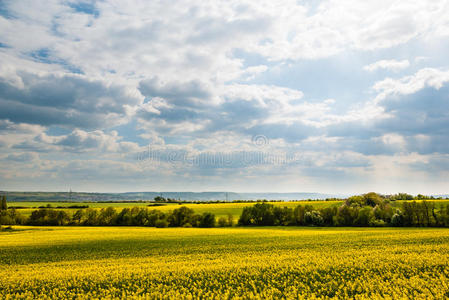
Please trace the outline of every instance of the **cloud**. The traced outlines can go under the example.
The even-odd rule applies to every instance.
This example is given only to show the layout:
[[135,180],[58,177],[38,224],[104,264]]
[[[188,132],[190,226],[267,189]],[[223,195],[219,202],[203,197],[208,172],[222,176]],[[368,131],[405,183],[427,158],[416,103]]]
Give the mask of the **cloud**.
[[0,120],[0,134],[4,133],[7,134],[36,134],[42,132],[44,129],[44,127],[37,125],[32,125],[24,123],[19,123],[17,124],[12,122],[8,120]]
[[39,155],[36,153],[30,152],[26,152],[28,153],[15,153],[11,154],[6,157],[6,160],[18,162],[28,162],[35,161],[39,159]]
[[[113,152],[129,152],[136,151],[140,148],[136,143],[119,141],[123,138],[119,137],[117,132],[113,131],[107,134],[100,130],[89,132],[77,129],[73,131],[68,135],[60,137],[53,138],[53,144],[63,146],[66,150],[79,152],[92,151],[102,151],[106,154]],[[47,139],[52,137],[40,136],[39,141],[50,141]]]
[[211,97],[211,90],[203,83],[196,80],[185,82],[179,82],[175,81],[169,82],[162,82],[156,77],[144,80],[139,83],[139,89],[143,95],[149,98],[153,98],[157,97],[167,100],[169,105],[175,105],[179,107],[190,107],[202,104]]
[[441,179],[441,175],[446,174],[448,173],[449,165],[449,155],[445,154],[447,155],[438,155],[430,157],[426,157],[424,160],[413,162],[410,167],[416,171],[418,171],[425,172],[431,169],[434,173],[432,177],[437,177]]
[[46,149],[68,152],[81,153],[89,153],[93,155],[97,155],[100,154],[105,157],[111,154],[118,153],[123,153],[128,154],[133,152],[137,152],[141,148],[137,143],[125,141],[122,141],[123,137],[119,136],[117,132],[113,131],[106,133],[100,130],[97,130],[89,132],[79,129],[75,129],[70,133],[66,135],[54,136],[50,136],[44,133],[37,135],[33,140],[31,144],[33,144]]
[[103,128],[125,122],[129,116],[129,108],[141,100],[130,93],[122,86],[108,85],[100,81],[90,80],[82,76],[70,75],[59,76],[53,75],[41,76],[25,72],[19,72],[18,75],[23,83],[23,87],[17,87],[0,77],[0,118],[9,120],[16,123],[36,124],[45,126],[56,125],[68,127],[89,128]]
[[292,128],[304,126],[304,122],[315,117],[317,110],[322,110],[331,103],[310,104],[301,100],[303,93],[297,90],[275,86],[240,84],[232,84],[224,85],[213,90],[198,82],[171,82],[159,84],[157,80],[151,79],[140,84],[140,90],[149,101],[141,106],[136,115],[140,120],[143,127],[156,129],[161,131],[165,134],[185,133],[201,135],[209,135],[214,132],[221,131],[234,131],[247,134],[251,134],[258,130],[274,132],[278,130],[295,130]]
[[[449,75],[446,55],[449,18],[447,1],[321,1],[313,4],[295,1],[208,1],[177,0],[169,4],[155,1],[38,1],[18,0],[4,2],[0,14],[0,139],[2,163],[11,167],[7,176],[10,184],[16,182],[12,178],[51,178],[55,181],[62,173],[69,182],[71,169],[78,182],[119,182],[121,177],[134,178],[145,190],[148,186],[142,176],[142,166],[130,165],[128,154],[138,152],[148,143],[163,150],[202,155],[240,151],[255,153],[261,150],[252,141],[253,136],[263,136],[268,142],[263,149],[269,158],[281,154],[302,154],[301,159],[295,163],[280,165],[247,163],[242,155],[236,155],[232,168],[186,165],[165,161],[160,169],[148,166],[154,176],[149,176],[156,187],[171,187],[173,180],[195,188],[240,187],[268,185],[279,179],[279,188],[335,188],[332,182],[338,178],[338,189],[353,182],[368,185],[381,175],[390,180],[414,164],[430,162],[432,156],[446,155],[449,123],[447,113]],[[429,163],[422,166],[422,172],[430,172],[434,165]],[[385,176],[389,163],[396,174]],[[25,163],[27,153],[35,157]],[[386,78],[383,71],[394,72]]]
[[399,61],[395,60],[381,60],[374,63],[364,66],[364,70],[372,72],[377,70],[379,69],[383,69],[390,70],[394,72],[397,72],[410,66],[410,64],[408,60],[403,60]]
[[441,88],[445,83],[449,81],[449,71],[445,71],[432,68],[426,68],[418,70],[414,75],[406,76],[397,80],[390,78],[385,79],[374,84],[373,89],[379,93],[374,101],[380,101],[390,96],[412,94],[426,87],[431,87],[437,89]]
[[338,123],[330,125],[324,129],[328,137],[338,137],[342,139],[338,149],[346,149],[370,155],[408,153],[417,153],[424,154],[439,153],[446,154],[449,150],[444,141],[449,139],[449,117],[447,113],[449,109],[449,79],[447,71],[427,68],[416,71],[415,75],[410,75],[397,79],[388,78],[374,84],[374,90],[378,92],[371,104],[378,108],[383,117],[376,116],[372,118],[353,120],[342,117]]

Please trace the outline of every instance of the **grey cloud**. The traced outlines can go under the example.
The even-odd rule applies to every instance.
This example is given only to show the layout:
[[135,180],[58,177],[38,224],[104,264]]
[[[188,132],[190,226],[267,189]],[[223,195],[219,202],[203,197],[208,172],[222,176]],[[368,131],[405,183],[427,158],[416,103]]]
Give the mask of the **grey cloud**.
[[387,113],[392,114],[394,118],[383,120],[378,122],[377,126],[381,129],[408,135],[421,134],[444,134],[449,136],[449,85],[437,90],[433,88],[426,88],[414,94],[401,96],[391,97],[384,100],[381,104]]
[[[322,128],[307,125],[299,120],[290,124],[286,124],[281,121],[276,123],[264,123],[271,115],[270,108],[261,106],[259,101],[253,100],[243,100],[236,98],[228,99],[222,104],[213,106],[203,105],[185,105],[192,98],[207,100],[210,94],[204,86],[196,82],[191,82],[180,84],[175,83],[160,84],[157,79],[152,79],[141,84],[141,90],[147,96],[162,97],[171,101],[180,103],[169,108],[165,107],[158,108],[161,114],[138,112],[138,116],[145,119],[157,118],[167,121],[168,125],[160,133],[170,134],[169,126],[180,122],[189,121],[193,123],[209,122],[207,127],[188,134],[194,136],[205,135],[212,132],[229,131],[249,136],[263,135],[270,139],[283,139],[289,143],[298,143],[311,136],[323,136],[340,138],[337,142],[328,145],[336,151],[348,150],[369,155],[373,155],[417,152],[422,154],[431,153],[448,153],[449,145],[446,141],[449,137],[449,86],[439,89],[427,88],[411,95],[402,95],[384,99],[380,104],[391,117],[377,119],[346,122],[335,124]],[[388,143],[388,135],[395,135],[401,140]]]
[[[340,149],[346,149],[370,155],[386,154],[391,155],[400,152],[416,152],[421,154],[438,153],[449,153],[449,100],[449,86],[447,85],[439,89],[426,88],[409,95],[399,95],[391,96],[378,103],[390,117],[373,120],[369,122],[346,122],[329,126],[325,129],[327,137],[338,137],[342,138],[339,144]],[[382,135],[395,134],[403,139],[403,148],[396,145],[389,145],[382,142]]]
[[449,153],[449,135],[431,135],[429,136],[412,136],[407,138],[408,148],[409,146],[410,151],[415,152],[422,154],[439,153],[445,153],[445,154]]
[[429,174],[433,174],[436,176],[441,176],[437,173],[443,172],[447,172],[449,169],[449,157],[447,156],[435,156],[429,158],[428,161],[424,162],[415,162],[410,164],[410,167],[415,170],[419,171],[428,172]]
[[155,114],[157,113],[150,112],[143,110],[139,110],[137,113],[137,117],[139,117],[148,120],[156,118],[161,119],[168,121],[172,123],[177,123],[182,122],[188,120],[193,120],[197,119],[201,117],[200,113],[190,109],[180,108],[175,107],[171,108],[160,109],[160,114]]
[[37,124],[45,126],[54,125],[59,125],[69,127],[92,128],[96,128],[104,126],[104,115],[97,115],[83,112],[59,109],[51,107],[41,107],[33,105],[29,105],[18,102],[0,99],[0,118],[7,119],[16,123],[20,123]]
[[36,153],[30,152],[26,152],[28,153],[15,153],[11,154],[6,157],[6,160],[10,161],[21,162],[27,162],[35,160],[39,158],[39,157]]
[[148,98],[159,97],[168,100],[170,104],[176,105],[180,107],[197,107],[198,105],[195,100],[206,100],[211,97],[211,93],[205,85],[199,81],[195,80],[182,83],[180,82],[173,82],[165,83],[160,81],[157,77],[153,77],[153,78],[141,81],[139,85],[139,89],[144,96]]
[[82,147],[83,148],[95,148],[99,147],[102,141],[98,136],[83,136],[79,134],[76,132],[72,132],[72,133],[66,136],[58,142],[55,144],[68,147],[78,148]]
[[11,149],[17,149],[22,151],[35,152],[46,153],[50,152],[54,149],[46,145],[36,141],[25,141],[18,144],[13,145]]
[[123,88],[114,86],[109,87],[99,81],[90,81],[80,77],[68,75],[64,76],[56,76],[52,75],[46,76],[39,76],[24,72],[18,74],[21,78],[24,84],[25,88],[21,89],[11,85],[4,81],[0,80],[0,97],[7,100],[12,100],[26,104],[46,107],[50,107],[68,109],[73,109],[83,112],[102,112],[125,113],[123,104],[136,104],[136,99],[131,98],[126,95]]
[[[290,142],[296,142],[319,132],[317,129],[306,125],[300,121],[288,125],[283,123],[269,124],[263,124],[273,113],[270,107],[261,105],[260,99],[261,95],[254,95],[254,99],[240,99],[234,95],[230,96],[222,95],[225,101],[220,104],[213,104],[209,100],[213,94],[204,83],[192,81],[182,83],[178,82],[161,83],[157,77],[140,82],[139,88],[143,95],[148,98],[159,97],[165,99],[170,106],[157,106],[158,113],[142,109],[137,112],[137,117],[147,120],[158,119],[166,121],[166,125],[160,128],[156,128],[160,133],[169,134],[169,126],[185,121],[196,123],[208,122],[206,128],[195,131],[192,135],[206,135],[212,132],[223,131],[231,131],[247,135],[265,135],[269,138],[283,138]],[[279,99],[269,99],[275,101]]]
[[113,114],[115,119],[126,117],[126,110],[124,105],[136,105],[139,100],[126,94],[125,89],[119,86],[108,86],[99,81],[91,81],[78,76],[40,76],[23,72],[18,74],[21,78],[25,86],[23,89],[12,85],[0,78],[0,118],[15,122],[45,125],[63,125],[67,127],[91,128],[102,128],[111,124],[107,118]]

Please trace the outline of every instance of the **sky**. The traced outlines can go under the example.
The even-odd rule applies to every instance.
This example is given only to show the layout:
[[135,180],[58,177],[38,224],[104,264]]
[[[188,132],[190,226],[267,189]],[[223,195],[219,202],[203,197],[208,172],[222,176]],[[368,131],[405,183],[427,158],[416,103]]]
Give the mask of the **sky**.
[[372,191],[387,193],[402,192],[432,194],[449,193],[449,1],[363,1],[349,0],[311,1],[233,0],[217,1],[144,1],[0,0],[0,190],[117,192],[134,191],[207,191],[361,193]]

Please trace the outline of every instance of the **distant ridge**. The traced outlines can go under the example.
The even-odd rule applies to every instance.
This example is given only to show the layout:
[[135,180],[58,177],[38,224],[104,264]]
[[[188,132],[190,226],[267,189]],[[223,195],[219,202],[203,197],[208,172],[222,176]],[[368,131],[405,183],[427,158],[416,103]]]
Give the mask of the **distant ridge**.
[[215,201],[219,200],[223,201],[244,200],[282,200],[287,201],[291,200],[322,199],[338,197],[346,197],[346,195],[341,195],[317,193],[248,193],[222,192],[137,192],[115,193],[100,193],[68,192],[18,192],[13,191],[9,192],[0,192],[1,193],[7,193],[8,201],[72,201],[76,202],[89,201],[117,201],[152,200],[157,196],[161,196],[168,198],[192,201]]

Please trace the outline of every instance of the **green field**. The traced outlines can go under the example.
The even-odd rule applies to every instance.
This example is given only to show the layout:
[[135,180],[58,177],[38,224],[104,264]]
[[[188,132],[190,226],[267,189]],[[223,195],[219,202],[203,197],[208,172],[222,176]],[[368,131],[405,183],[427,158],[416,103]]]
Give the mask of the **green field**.
[[262,299],[282,298],[295,299],[332,298],[352,298],[357,299],[388,298],[392,299],[413,298],[417,299],[434,298],[441,299],[449,297],[449,229],[371,228],[300,228],[296,227],[248,228],[172,228],[162,229],[139,227],[23,227],[17,226],[15,231],[0,231],[0,299],[15,298],[89,299],[102,298],[165,298],[175,299],[210,298],[223,299],[245,298]]

